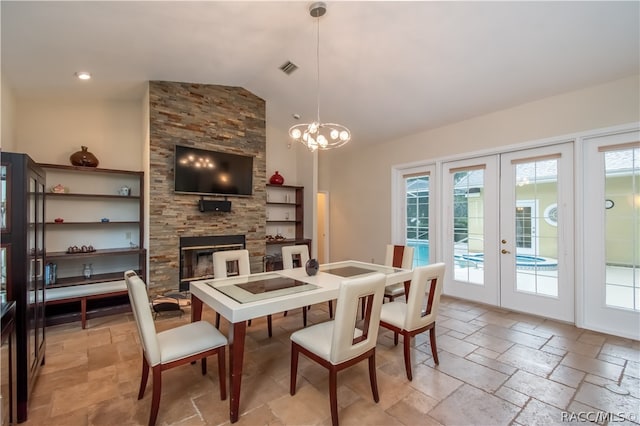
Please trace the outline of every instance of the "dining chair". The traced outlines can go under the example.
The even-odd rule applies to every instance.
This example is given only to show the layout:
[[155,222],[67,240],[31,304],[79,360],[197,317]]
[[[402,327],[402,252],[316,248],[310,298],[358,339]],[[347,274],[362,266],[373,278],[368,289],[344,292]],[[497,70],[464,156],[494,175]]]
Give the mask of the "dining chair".
[[[403,335],[405,369],[408,380],[412,381],[412,371],[410,350],[412,337],[425,331],[430,330],[430,345],[435,364],[439,364],[436,342],[435,328],[442,290],[445,267],[443,262],[430,265],[417,267],[413,272],[409,294],[406,303],[397,301],[384,304],[381,309],[380,326],[394,331],[394,344],[398,345],[398,334]],[[430,285],[427,291],[427,284]]]
[[[414,247],[388,244],[387,247],[385,259],[385,265],[405,269],[413,269],[413,265]],[[395,284],[385,287],[385,298],[388,298],[391,302],[397,297],[404,295],[409,286],[409,281]]]
[[[375,363],[375,350],[385,283],[385,276],[379,272],[366,276],[344,280],[340,286],[337,305],[334,320],[314,325],[295,332],[291,335],[291,365],[290,394],[295,396],[299,352],[329,370],[329,383],[331,416],[333,425],[338,425],[337,388],[337,372],[368,358],[370,380],[374,401],[379,402]],[[363,322],[356,324],[359,301],[363,296],[367,300],[365,317]]]
[[[310,259],[308,247],[305,243],[301,245],[283,246],[281,250],[282,251],[283,269],[292,269],[295,267],[305,267],[306,263]],[[307,311],[310,307],[305,306],[303,308],[303,324],[305,328],[307,325]],[[330,299],[328,302],[329,313],[329,317],[333,319],[333,303]],[[285,311],[283,316],[287,316],[287,311]]]
[[130,301],[138,331],[143,352],[142,372],[138,400],[143,398],[149,374],[149,368],[152,372],[153,387],[149,426],[155,425],[158,413],[161,391],[161,375],[164,370],[201,360],[202,375],[205,375],[207,370],[206,357],[217,354],[218,358],[218,370],[221,400],[226,400],[225,363],[225,348],[228,340],[212,325],[205,321],[197,321],[160,332],[156,332],[145,283],[132,269],[124,273]]
[[[213,256],[214,278],[226,278],[232,272],[238,275],[251,275],[250,267],[249,252],[245,249],[240,250],[223,250],[213,252]],[[272,337],[272,315],[267,316],[268,333],[269,337]],[[216,312],[216,328],[219,328],[220,320],[220,314]],[[251,320],[249,320],[247,324],[251,325]]]
[[[405,269],[413,269],[413,260],[414,248],[409,246],[387,244],[387,246],[384,265]],[[409,287],[410,281],[406,281],[402,283],[393,284],[385,287],[384,297],[392,301],[397,297],[404,295],[408,291]],[[365,308],[365,302],[364,298],[361,302],[361,315],[364,316]]]

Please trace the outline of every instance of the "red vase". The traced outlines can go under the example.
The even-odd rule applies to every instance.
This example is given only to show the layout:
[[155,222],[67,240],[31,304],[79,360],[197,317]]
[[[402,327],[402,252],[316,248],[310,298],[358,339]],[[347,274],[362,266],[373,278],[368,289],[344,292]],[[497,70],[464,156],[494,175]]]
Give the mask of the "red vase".
[[269,184],[278,185],[282,185],[284,182],[284,178],[281,176],[277,170],[271,177],[269,181],[271,183]]

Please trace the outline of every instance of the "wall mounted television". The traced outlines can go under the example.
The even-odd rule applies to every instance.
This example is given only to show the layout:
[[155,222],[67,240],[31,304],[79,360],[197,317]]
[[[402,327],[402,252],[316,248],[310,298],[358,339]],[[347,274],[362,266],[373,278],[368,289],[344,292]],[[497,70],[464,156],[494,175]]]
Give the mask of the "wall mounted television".
[[175,150],[174,187],[176,193],[208,195],[239,196],[251,196],[253,192],[253,157],[216,151],[176,145]]

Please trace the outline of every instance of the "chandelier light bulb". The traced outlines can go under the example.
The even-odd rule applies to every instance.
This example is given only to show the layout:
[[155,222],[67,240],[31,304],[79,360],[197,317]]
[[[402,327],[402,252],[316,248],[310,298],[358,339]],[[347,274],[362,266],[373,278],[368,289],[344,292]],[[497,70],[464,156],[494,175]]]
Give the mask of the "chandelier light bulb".
[[330,133],[330,136],[332,140],[334,140],[338,139],[339,135],[339,134],[338,130],[334,129],[332,129]]
[[348,131],[344,130],[340,132],[340,140],[346,142],[350,140],[350,135]]
[[290,136],[294,139],[299,139],[301,136],[301,132],[299,129],[295,128],[293,129],[292,130]]

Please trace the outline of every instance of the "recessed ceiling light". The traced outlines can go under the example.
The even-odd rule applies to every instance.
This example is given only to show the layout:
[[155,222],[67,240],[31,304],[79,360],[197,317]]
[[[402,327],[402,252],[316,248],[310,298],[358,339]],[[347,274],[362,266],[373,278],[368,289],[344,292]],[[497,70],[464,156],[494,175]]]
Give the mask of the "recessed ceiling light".
[[89,72],[83,71],[79,71],[81,72],[76,72],[75,75],[78,78],[82,80],[88,80],[91,78],[91,74]]

